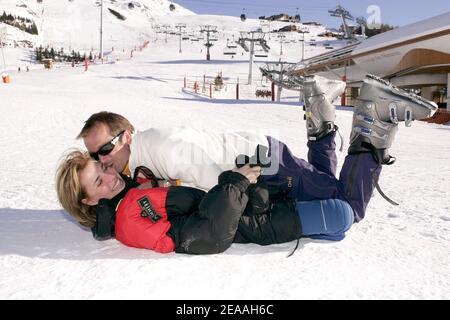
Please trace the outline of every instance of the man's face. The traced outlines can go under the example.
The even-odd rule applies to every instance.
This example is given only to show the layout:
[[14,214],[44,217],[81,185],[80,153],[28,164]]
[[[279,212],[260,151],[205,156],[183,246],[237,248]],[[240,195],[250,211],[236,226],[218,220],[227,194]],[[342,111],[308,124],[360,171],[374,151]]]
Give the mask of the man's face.
[[[99,155],[98,157],[99,161],[107,167],[112,167],[118,172],[122,172],[128,162],[130,155],[130,149],[128,143],[126,142],[128,133],[127,131],[122,135],[120,136],[117,142],[112,150],[106,155]],[[102,123],[99,123],[89,131],[88,135],[84,138],[84,142],[87,149],[90,153],[96,153],[101,148],[110,142],[116,137],[112,136],[108,127],[108,126]]]
[[82,200],[82,202],[88,205],[92,206],[97,204],[99,200],[103,198],[107,199],[111,199],[122,191],[125,187],[125,183],[121,176],[113,169],[93,160],[90,160],[86,167],[80,171],[80,182],[88,197]]

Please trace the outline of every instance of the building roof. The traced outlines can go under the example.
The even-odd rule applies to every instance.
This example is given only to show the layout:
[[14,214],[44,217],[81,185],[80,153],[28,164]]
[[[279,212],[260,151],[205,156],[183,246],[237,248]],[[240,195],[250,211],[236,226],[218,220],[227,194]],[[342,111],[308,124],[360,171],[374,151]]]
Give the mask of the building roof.
[[326,70],[340,68],[344,66],[350,66],[355,64],[354,59],[364,56],[372,54],[378,51],[382,51],[390,49],[410,43],[422,41],[428,38],[439,37],[450,33],[450,11],[441,15],[386,32],[364,40],[356,42],[345,47],[312,57],[302,62],[298,63],[296,70],[291,73],[301,75],[312,74]]
[[421,21],[382,33],[367,39],[363,41],[357,46],[353,52],[353,55],[357,55],[369,51],[375,50],[406,41],[450,29],[450,10],[449,12]]

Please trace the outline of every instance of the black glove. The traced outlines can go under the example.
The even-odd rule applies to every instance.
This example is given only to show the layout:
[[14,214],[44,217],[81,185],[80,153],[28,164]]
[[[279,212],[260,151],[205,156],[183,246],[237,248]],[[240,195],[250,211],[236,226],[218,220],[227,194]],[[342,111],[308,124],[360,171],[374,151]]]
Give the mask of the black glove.
[[237,156],[235,160],[236,168],[240,168],[246,165],[246,164],[250,164],[250,167],[261,166],[259,167],[266,168],[271,166],[271,162],[269,157],[267,156],[268,152],[268,148],[262,145],[258,145],[256,148],[255,153],[254,155],[250,157],[242,154]]

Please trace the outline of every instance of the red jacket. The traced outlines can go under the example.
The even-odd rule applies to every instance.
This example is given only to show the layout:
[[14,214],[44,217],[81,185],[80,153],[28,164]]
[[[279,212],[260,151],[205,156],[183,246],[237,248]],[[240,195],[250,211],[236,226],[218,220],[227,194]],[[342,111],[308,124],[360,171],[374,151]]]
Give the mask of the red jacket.
[[171,227],[171,223],[168,220],[167,212],[165,207],[168,188],[153,188],[151,189],[130,189],[119,205],[116,214],[116,223],[115,230],[117,240],[128,246],[139,248],[144,248],[163,253],[173,252],[175,248],[175,244],[172,238],[167,235],[167,233]]

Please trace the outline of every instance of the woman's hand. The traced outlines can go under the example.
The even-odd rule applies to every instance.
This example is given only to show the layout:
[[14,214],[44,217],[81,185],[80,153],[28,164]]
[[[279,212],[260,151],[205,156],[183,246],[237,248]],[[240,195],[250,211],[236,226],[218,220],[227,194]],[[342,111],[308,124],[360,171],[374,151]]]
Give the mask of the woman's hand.
[[151,182],[146,182],[142,184],[137,187],[137,189],[148,189],[153,188],[153,186]]
[[247,178],[250,182],[250,183],[254,184],[258,181],[257,180],[261,173],[261,167],[258,166],[252,167],[248,164],[240,168],[235,168],[231,171],[239,173]]

